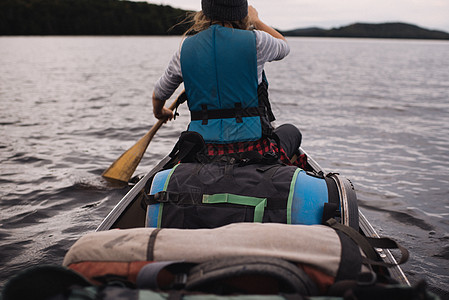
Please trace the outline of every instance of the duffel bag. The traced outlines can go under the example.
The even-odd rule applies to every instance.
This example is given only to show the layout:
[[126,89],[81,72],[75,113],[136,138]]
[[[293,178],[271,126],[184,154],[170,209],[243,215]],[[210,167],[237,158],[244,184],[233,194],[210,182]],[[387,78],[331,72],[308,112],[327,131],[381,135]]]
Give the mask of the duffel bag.
[[148,182],[145,195],[148,203],[146,223],[147,227],[192,229],[205,228],[213,228],[239,222],[254,222],[311,225],[321,224],[329,218],[340,217],[341,211],[338,189],[333,179],[326,177],[316,177],[296,167],[277,164],[266,165],[261,163],[247,164],[241,164],[232,157],[224,157],[220,160],[205,164],[201,163],[181,163],[168,170],[164,170],[156,174],[152,181]]
[[[213,229],[170,229],[142,228],[96,232],[85,235],[74,244],[65,256],[63,265],[78,271],[91,279],[112,273],[119,274],[134,282],[141,267],[153,261],[182,261],[194,263],[201,263],[229,257],[269,257],[286,260],[293,263],[305,271],[317,284],[322,291],[336,281],[355,279],[361,271],[367,270],[361,266],[368,257],[375,264],[377,252],[368,244],[360,248],[354,237],[328,226],[320,225],[292,225],[273,223],[236,223]],[[355,235],[359,233],[351,228],[334,222],[334,226],[350,229]],[[360,240],[366,242],[365,238],[359,236]],[[385,249],[396,246],[386,245]],[[385,247],[379,244],[375,247]]]

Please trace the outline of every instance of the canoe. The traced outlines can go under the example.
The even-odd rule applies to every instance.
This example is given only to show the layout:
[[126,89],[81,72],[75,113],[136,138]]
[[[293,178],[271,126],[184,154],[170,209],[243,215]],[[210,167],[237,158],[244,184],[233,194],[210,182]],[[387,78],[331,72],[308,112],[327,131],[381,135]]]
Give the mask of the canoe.
[[[325,198],[339,205],[332,218],[322,224],[309,225],[294,217],[288,218],[287,225],[282,222],[260,223],[255,220],[229,224],[213,228],[183,229],[150,226],[148,196],[157,184],[156,178],[171,168],[178,168],[177,158],[165,157],[150,171],[140,178],[104,219],[95,231],[84,235],[70,248],[64,259],[63,266],[43,266],[23,272],[9,282],[2,293],[4,300],[26,299],[41,293],[48,295],[64,295],[57,299],[77,299],[81,296],[90,299],[180,299],[185,295],[193,299],[226,299],[230,293],[235,294],[231,299],[306,299],[301,296],[307,295],[309,299],[321,299],[328,294],[340,296],[331,299],[343,299],[343,293],[356,291],[364,294],[357,299],[373,299],[371,292],[379,295],[427,293],[424,286],[412,287],[399,265],[405,256],[401,248],[401,257],[399,263],[386,244],[371,244],[367,246],[362,244],[369,240],[382,240],[358,207],[355,189],[350,180],[337,173],[326,171],[301,148],[299,154],[305,159],[301,169],[295,168],[295,174],[300,172],[306,182],[319,182],[326,192]],[[313,189],[307,193],[310,201],[315,195]],[[171,284],[160,286],[160,278]],[[276,169],[271,178],[280,171]]]
[[[145,227],[146,212],[142,207],[142,195],[146,187],[151,184],[153,177],[172,159],[168,156],[163,159],[149,172],[138,181],[134,186],[118,203],[105,218],[101,223],[96,230],[97,232],[109,230],[118,228],[123,229]],[[358,209],[356,192],[351,181],[337,173],[329,172],[323,169],[304,149],[300,148],[300,154],[307,156],[307,165],[304,169],[309,174],[321,178],[331,178],[336,187],[336,193],[341,206],[341,216],[339,220],[342,224],[357,228],[362,235],[368,237],[379,237],[379,235],[362,212]],[[395,257],[389,249],[384,249],[376,248],[377,254],[382,261],[389,264],[394,265],[386,270],[393,279],[399,283],[410,287],[410,283],[400,266],[398,265]]]

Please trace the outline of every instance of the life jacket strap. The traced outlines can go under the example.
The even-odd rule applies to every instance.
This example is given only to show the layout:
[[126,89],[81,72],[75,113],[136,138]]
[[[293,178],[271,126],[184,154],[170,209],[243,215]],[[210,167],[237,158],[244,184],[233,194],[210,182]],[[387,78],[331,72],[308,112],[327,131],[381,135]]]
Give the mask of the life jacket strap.
[[208,120],[213,119],[226,119],[235,118],[237,123],[243,123],[243,117],[259,117],[263,115],[266,110],[260,107],[256,107],[242,108],[242,103],[235,103],[235,107],[228,109],[217,109],[209,110],[206,104],[202,105],[202,111],[190,111],[192,121],[202,120],[202,125],[208,125]]

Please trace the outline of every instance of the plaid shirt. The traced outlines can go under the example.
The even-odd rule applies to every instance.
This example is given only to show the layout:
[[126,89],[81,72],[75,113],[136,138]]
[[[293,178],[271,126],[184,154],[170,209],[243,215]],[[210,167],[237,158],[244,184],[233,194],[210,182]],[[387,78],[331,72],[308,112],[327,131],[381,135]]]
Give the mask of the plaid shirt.
[[[244,142],[240,142],[227,144],[207,144],[207,152],[209,156],[217,156],[227,154],[240,153],[245,152],[256,151],[262,155],[266,153],[278,153],[278,148],[277,144],[267,138],[263,138],[255,141]],[[294,165],[299,167],[305,169],[307,161],[306,156],[303,154],[298,157],[298,159],[293,162],[289,159],[285,151],[281,147],[280,151],[280,160],[287,165]]]

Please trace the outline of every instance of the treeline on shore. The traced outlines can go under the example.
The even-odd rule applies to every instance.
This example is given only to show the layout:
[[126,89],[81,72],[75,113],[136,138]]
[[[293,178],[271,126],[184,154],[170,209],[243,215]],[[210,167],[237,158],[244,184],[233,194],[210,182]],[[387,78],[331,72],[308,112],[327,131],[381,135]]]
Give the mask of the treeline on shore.
[[425,29],[412,24],[402,23],[395,22],[397,23],[383,23],[379,24],[357,23],[337,28],[333,28],[329,30],[314,27],[310,28],[298,29],[284,32],[282,33],[288,36],[299,36],[322,37],[343,37],[366,38],[383,38],[428,39],[449,39],[449,33],[441,31]]
[[[0,35],[179,35],[184,33],[190,24],[178,24],[186,18],[187,11],[169,6],[150,4],[146,2],[137,2],[118,0],[0,0]],[[411,24],[401,23],[387,23],[377,24],[358,23],[338,28],[327,29],[317,28],[307,28],[281,32],[287,36],[334,37],[384,38],[435,39],[449,39],[449,33],[441,31],[425,29]]]
[[187,28],[186,24],[172,27],[185,19],[187,11],[168,6],[151,4],[144,2],[137,2],[114,0],[0,0],[0,35],[170,35],[178,35],[183,33]]

